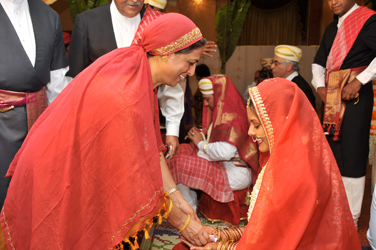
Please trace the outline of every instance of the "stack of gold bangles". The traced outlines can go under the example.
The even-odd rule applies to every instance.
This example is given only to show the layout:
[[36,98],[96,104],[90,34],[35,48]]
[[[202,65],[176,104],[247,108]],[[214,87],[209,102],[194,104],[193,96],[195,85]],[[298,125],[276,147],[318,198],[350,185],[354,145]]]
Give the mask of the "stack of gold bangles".
[[217,247],[217,250],[235,250],[237,245],[238,245],[237,241],[239,241],[242,235],[242,233],[241,229],[237,228],[227,228],[225,229],[218,229],[218,241],[220,241]]

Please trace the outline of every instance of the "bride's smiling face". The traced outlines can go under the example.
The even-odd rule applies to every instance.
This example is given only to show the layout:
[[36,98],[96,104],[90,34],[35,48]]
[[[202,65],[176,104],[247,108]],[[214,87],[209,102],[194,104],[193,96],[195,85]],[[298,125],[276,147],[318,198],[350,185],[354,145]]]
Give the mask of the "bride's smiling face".
[[247,115],[250,122],[250,126],[248,131],[248,135],[251,136],[254,140],[255,138],[258,145],[258,147],[260,152],[268,152],[269,150],[269,144],[263,127],[257,115],[254,110],[249,107],[247,107]]

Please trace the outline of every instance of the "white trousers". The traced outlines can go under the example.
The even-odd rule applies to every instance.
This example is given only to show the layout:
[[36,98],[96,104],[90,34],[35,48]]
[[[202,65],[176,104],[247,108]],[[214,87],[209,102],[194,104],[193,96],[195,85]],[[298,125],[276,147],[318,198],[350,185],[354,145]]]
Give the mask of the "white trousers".
[[343,182],[344,184],[347,197],[354,222],[357,228],[359,216],[360,217],[362,205],[365,186],[365,176],[357,178],[342,177]]

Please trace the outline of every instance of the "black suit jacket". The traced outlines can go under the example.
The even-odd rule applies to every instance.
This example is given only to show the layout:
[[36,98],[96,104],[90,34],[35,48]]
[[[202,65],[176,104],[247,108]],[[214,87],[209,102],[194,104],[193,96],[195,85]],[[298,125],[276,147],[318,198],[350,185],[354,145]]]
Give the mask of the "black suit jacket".
[[102,6],[86,11],[76,16],[71,38],[69,50],[69,65],[70,69],[68,73],[69,76],[74,77],[98,58],[103,55],[117,48],[110,12],[110,3]]
[[299,74],[299,75],[293,78],[292,81],[293,82],[295,82],[298,86],[305,94],[313,107],[316,111],[315,97],[311,87],[310,86],[306,80]]
[[65,68],[68,64],[66,58],[63,36],[59,15],[54,11],[50,7],[40,0],[28,0],[29,10],[34,32],[36,50],[35,65],[33,66],[28,57],[14,28],[3,7],[0,4],[0,89],[22,92],[34,92],[38,91],[50,81],[50,71]]
[[[110,9],[110,3],[107,4],[87,11],[86,11],[76,16],[71,38],[69,50],[69,63],[70,69],[67,75],[74,77],[96,60],[99,57],[117,48],[115,36],[112,23]],[[145,10],[144,7],[140,13],[141,17],[142,17]]]

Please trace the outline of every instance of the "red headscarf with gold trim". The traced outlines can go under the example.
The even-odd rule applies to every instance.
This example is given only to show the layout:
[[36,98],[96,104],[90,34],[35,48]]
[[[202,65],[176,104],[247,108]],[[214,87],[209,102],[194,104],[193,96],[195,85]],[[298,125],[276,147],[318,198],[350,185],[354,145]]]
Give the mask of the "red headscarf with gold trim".
[[256,111],[266,133],[270,148],[270,155],[260,174],[252,193],[254,196],[250,206],[249,222],[237,248],[244,249],[336,249],[348,250],[360,249],[360,244],[350,210],[339,170],[334,157],[322,130],[320,122],[316,113],[299,87],[286,79],[277,78],[264,81],[256,87],[250,89],[250,95]]
[[203,107],[203,119],[202,121],[204,134],[206,134],[211,123],[213,123],[209,141],[210,142],[224,141],[236,146],[240,157],[250,165],[253,171],[253,177],[257,177],[258,163],[258,151],[256,145],[248,134],[249,122],[247,116],[245,102],[240,94],[233,84],[230,78],[225,75],[214,75],[210,77],[206,77],[213,83],[214,99],[214,108],[212,112],[208,107]]
[[158,147],[161,143],[159,130],[155,128],[154,98],[151,74],[146,52],[157,51],[172,53],[187,47],[202,38],[201,33],[191,20],[180,14],[167,14],[158,18],[147,26],[139,41],[139,45],[117,49],[101,57],[77,76],[44,112],[32,127],[23,145],[17,154],[7,173],[12,179],[1,215],[1,224],[4,231],[9,249],[110,249],[135,232],[135,227],[142,230],[145,226],[145,222],[152,223],[151,217],[159,213],[162,207],[164,195]]

